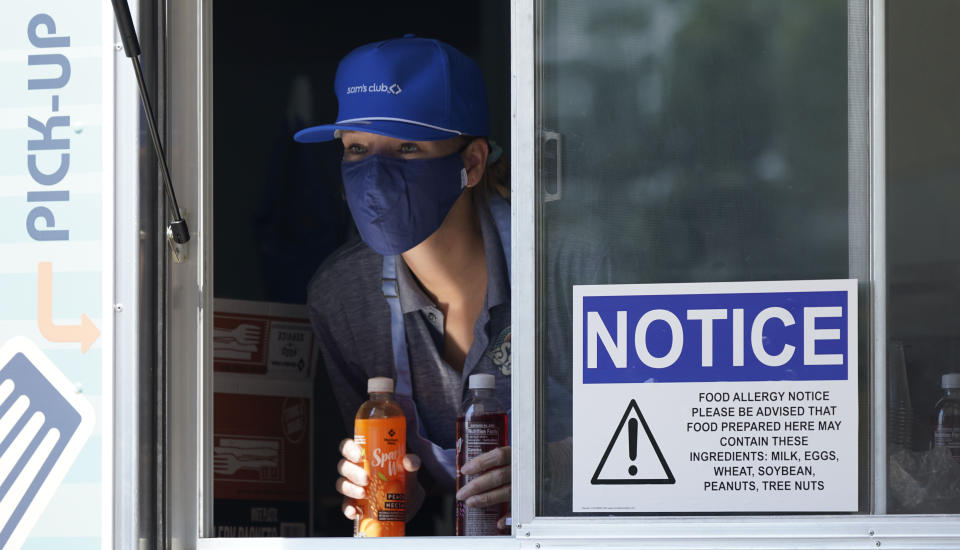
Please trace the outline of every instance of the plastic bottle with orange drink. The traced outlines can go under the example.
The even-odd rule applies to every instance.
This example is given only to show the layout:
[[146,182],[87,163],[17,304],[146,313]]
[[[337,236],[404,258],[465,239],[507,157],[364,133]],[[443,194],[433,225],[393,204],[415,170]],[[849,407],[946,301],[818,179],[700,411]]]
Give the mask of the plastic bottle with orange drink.
[[369,399],[360,407],[355,418],[354,440],[362,450],[362,465],[367,475],[366,498],[357,502],[358,513],[354,521],[354,537],[384,537],[404,535],[406,507],[405,472],[403,465],[406,448],[406,421],[403,410],[393,399],[393,379],[384,377],[376,377],[368,380]]

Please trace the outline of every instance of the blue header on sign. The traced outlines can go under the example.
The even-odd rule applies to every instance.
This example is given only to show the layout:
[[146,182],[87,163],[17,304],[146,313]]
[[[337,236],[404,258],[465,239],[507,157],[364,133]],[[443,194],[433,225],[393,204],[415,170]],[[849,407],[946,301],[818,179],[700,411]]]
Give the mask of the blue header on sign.
[[848,293],[843,291],[769,293],[584,296],[582,304],[582,367],[584,383],[692,382],[810,380],[846,380],[848,376]]

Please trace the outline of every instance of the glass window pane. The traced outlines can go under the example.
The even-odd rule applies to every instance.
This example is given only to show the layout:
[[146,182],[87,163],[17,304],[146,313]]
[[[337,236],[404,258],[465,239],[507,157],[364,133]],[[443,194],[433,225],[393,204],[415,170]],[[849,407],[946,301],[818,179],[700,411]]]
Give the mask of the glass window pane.
[[[848,150],[848,3],[841,0],[612,1],[543,0],[539,5],[540,23],[537,57],[539,155],[538,276],[539,378],[538,516],[572,515],[570,441],[572,413],[572,287],[579,284],[768,281],[864,278],[860,263],[868,247],[865,216],[866,192],[853,193]],[[859,512],[870,509],[866,491],[868,414],[866,394],[867,334],[866,282],[860,280]],[[862,110],[866,97],[852,98]]]
[[960,163],[956,146],[960,137],[960,75],[954,70],[941,71],[933,62],[946,51],[956,51],[960,44],[951,22],[960,17],[960,3],[942,0],[925,2],[887,1],[887,170],[888,352],[887,438],[888,448],[888,511],[892,513],[960,513],[960,402],[955,388],[960,376],[945,376],[960,371],[960,249],[957,245],[960,223],[955,211],[960,205],[960,189],[957,185]]

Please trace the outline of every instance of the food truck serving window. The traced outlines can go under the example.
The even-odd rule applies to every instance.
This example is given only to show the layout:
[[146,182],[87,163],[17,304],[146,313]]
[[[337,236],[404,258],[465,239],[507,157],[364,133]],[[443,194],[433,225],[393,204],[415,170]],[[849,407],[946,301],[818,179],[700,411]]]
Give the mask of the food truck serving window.
[[[757,1],[591,2],[543,0],[535,5],[532,225],[522,226],[537,257],[515,268],[534,292],[528,318],[515,332],[516,347],[529,338],[536,340],[529,355],[515,351],[515,365],[525,358],[538,364],[527,380],[538,398],[527,409],[536,419],[520,426],[536,437],[531,468],[522,470],[519,537],[588,532],[593,527],[677,545],[715,538],[728,515],[747,516],[754,527],[802,531],[808,514],[828,515],[849,525],[878,514],[960,513],[955,430],[957,335],[949,308],[917,303],[916,287],[955,301],[957,284],[911,269],[930,264],[956,267],[955,251],[922,245],[922,253],[904,234],[887,247],[884,233],[910,233],[918,242],[930,239],[909,228],[911,213],[884,197],[910,198],[929,215],[949,217],[932,189],[957,163],[925,164],[922,188],[894,176],[893,168],[936,158],[912,143],[909,156],[891,150],[886,166],[892,178],[885,183],[883,107],[909,121],[904,104],[925,85],[904,83],[895,98],[884,99],[877,86],[883,83],[883,3]],[[893,37],[930,16],[889,2],[902,24],[890,24]],[[690,532],[674,516],[719,516],[704,535]],[[923,52],[895,51],[890,70],[902,71]]]
[[[490,341],[489,359],[511,384],[512,506],[509,537],[469,539],[472,547],[596,547],[600,540],[668,548],[945,547],[960,537],[960,329],[955,312],[960,299],[957,216],[955,131],[960,80],[929,69],[928,57],[958,46],[947,23],[960,13],[955,4],[866,0],[603,0],[512,0],[510,6],[510,123],[500,125],[511,163],[510,326]],[[372,544],[368,541],[282,538],[343,533],[339,496],[324,481],[339,457],[313,439],[329,422],[316,412],[333,404],[303,311],[289,306],[299,289],[279,286],[251,299],[228,256],[245,253],[236,233],[214,254],[209,162],[196,167],[204,182],[183,208],[198,213],[201,248],[182,265],[171,265],[172,300],[171,358],[200,363],[200,374],[171,371],[170,469],[172,538],[196,539],[199,547],[303,548]],[[274,503],[249,505],[252,485],[228,455],[255,445],[267,456],[296,447],[296,460],[262,472],[260,482],[278,483]],[[263,207],[234,194],[246,172],[235,165],[216,193],[218,223],[241,223],[224,206]],[[206,129],[212,122],[208,74],[198,102],[176,101],[169,112],[174,130],[183,129],[199,104]],[[350,223],[335,184],[321,197],[331,220]],[[301,519],[277,532],[221,521],[232,514],[248,523],[283,523],[287,512]],[[191,16],[174,7],[170,36],[205,37],[181,24]],[[450,539],[381,540],[388,547],[450,545]],[[246,434],[267,409],[283,423]],[[261,255],[290,252],[277,240],[258,244]],[[267,260],[259,278],[289,275]],[[207,159],[214,150],[202,129],[197,150]],[[277,376],[251,389],[241,387],[257,373]],[[426,519],[437,533],[450,526],[439,515]],[[170,56],[174,67],[192,67],[189,56]],[[297,79],[276,96],[298,96]],[[288,468],[313,468],[305,478],[291,477]],[[336,184],[336,165],[317,172]],[[199,0],[197,12],[208,18],[212,6]],[[286,306],[251,306],[268,299]],[[292,221],[278,214],[277,228]]]

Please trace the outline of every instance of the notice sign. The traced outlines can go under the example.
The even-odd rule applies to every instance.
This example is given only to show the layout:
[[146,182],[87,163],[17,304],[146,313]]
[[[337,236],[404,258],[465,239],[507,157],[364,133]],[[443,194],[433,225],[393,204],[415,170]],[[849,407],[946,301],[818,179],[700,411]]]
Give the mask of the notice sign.
[[575,286],[573,336],[573,512],[837,512],[858,510],[857,280],[804,281]]

